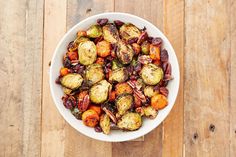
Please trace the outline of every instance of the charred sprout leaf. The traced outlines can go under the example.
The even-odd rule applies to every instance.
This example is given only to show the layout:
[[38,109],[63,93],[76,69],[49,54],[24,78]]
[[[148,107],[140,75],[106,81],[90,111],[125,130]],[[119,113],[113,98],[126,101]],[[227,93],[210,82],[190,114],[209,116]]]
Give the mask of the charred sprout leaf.
[[90,98],[93,103],[98,104],[105,102],[108,98],[108,94],[110,93],[111,89],[111,84],[105,80],[103,80],[93,85],[90,89]]
[[72,73],[70,74],[68,74],[63,77],[62,76],[61,82],[62,86],[63,86],[72,90],[74,90],[80,87],[83,81],[83,79],[81,75],[80,74]]
[[132,61],[134,54],[134,52],[131,46],[122,41],[118,42],[117,52],[116,53],[119,60],[122,64],[128,64]]
[[136,130],[141,127],[142,123],[142,121],[141,116],[137,113],[127,112],[129,113],[127,113],[121,117],[122,118],[118,121],[117,125],[120,129],[134,131],[132,130]]
[[102,78],[103,80],[105,76],[103,72],[102,66],[99,64],[92,64],[87,67],[85,76],[87,81],[88,81],[89,85],[92,85],[102,80]]
[[121,38],[127,41],[130,39],[135,38],[139,38],[139,37],[141,33],[139,29],[137,27],[130,23],[126,23],[128,24],[125,24],[121,26],[119,31],[120,33]]
[[67,95],[71,94],[72,90],[68,88],[64,87],[63,88],[63,92]]
[[79,60],[79,62],[84,65],[89,65],[95,62],[97,57],[96,46],[92,41],[87,41],[80,43],[80,44],[78,48]]
[[98,25],[92,25],[87,31],[87,36],[90,38],[96,38],[102,35],[102,28]]
[[101,127],[104,134],[109,134],[110,132],[110,119],[108,115],[107,114],[103,114],[102,116],[101,114],[100,121],[100,127]]
[[112,70],[115,70],[119,68],[123,67],[121,63],[118,63],[120,62],[116,59],[112,61]]
[[150,43],[148,41],[144,41],[141,45],[141,50],[143,54],[148,55],[149,53],[150,47]]
[[145,84],[150,85],[155,85],[160,82],[160,81],[163,77],[163,72],[162,68],[160,68],[153,64],[147,64],[145,65],[144,65],[141,71],[141,77],[143,80]]
[[109,81],[112,82],[119,82],[120,83],[126,81],[128,78],[128,74],[126,69],[124,68],[120,68],[116,69],[111,72],[111,76],[109,77]]
[[117,43],[119,39],[119,34],[117,28],[112,24],[108,24],[104,26],[103,27],[103,35],[105,40],[111,43]]
[[82,118],[82,113],[76,106],[71,112],[77,119],[81,120]]
[[154,91],[154,87],[152,86],[147,86],[144,88],[144,92],[145,96],[149,97],[150,98],[154,95],[159,93],[155,90]]
[[144,115],[149,118],[152,119],[154,119],[157,115],[157,111],[151,106],[146,106],[148,107],[143,107]]
[[124,115],[126,111],[127,111],[131,108],[133,101],[133,96],[130,94],[123,94],[119,96],[118,96],[116,100],[116,105],[118,112],[119,115]]
[[77,37],[74,41],[74,42],[77,46],[81,43],[87,41],[89,41],[89,38],[81,36],[82,37]]

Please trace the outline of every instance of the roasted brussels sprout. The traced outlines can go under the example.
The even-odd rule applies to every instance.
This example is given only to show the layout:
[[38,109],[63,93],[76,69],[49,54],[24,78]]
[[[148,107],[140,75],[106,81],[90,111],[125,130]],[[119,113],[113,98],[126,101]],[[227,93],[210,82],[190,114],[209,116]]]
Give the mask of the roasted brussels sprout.
[[128,73],[126,69],[124,68],[118,68],[120,69],[116,69],[111,72],[111,76],[109,77],[109,81],[112,82],[119,82],[120,83],[126,81],[128,78]]
[[101,114],[100,121],[100,127],[101,127],[104,134],[109,134],[110,132],[110,119],[108,115],[107,114],[103,114],[102,116]]
[[144,41],[141,46],[141,50],[143,54],[148,55],[150,50],[150,43],[148,41]]
[[132,94],[133,93],[133,89],[130,87],[128,83],[124,82],[125,83],[118,83],[115,87],[116,94],[119,95],[126,93]]
[[163,72],[162,68],[155,66],[157,65],[151,64],[147,64],[145,65],[144,65],[141,71],[141,76],[145,84],[150,85],[155,85],[160,82],[160,81],[163,77]]
[[117,125],[120,129],[127,130],[131,131],[136,130],[141,127],[142,123],[142,121],[141,116],[137,113],[127,112],[129,113],[127,113],[121,117],[122,118],[118,121]]
[[64,87],[63,88],[63,92],[68,95],[71,94],[72,90],[68,88]]
[[144,89],[144,95],[150,98],[154,95],[159,93],[153,89],[155,88],[152,86],[146,86]]
[[157,116],[157,112],[152,106],[148,106],[146,107],[142,107],[144,112],[144,115],[149,118],[152,119],[153,119]]
[[63,86],[72,90],[74,90],[80,87],[83,81],[83,79],[81,75],[80,74],[72,73],[70,74],[68,74],[63,77],[62,76],[61,82],[62,86]]
[[103,80],[93,85],[90,89],[90,98],[93,103],[98,104],[105,102],[108,98],[108,95],[111,90],[111,84],[105,80]]
[[84,65],[89,65],[95,62],[97,57],[96,46],[92,41],[87,41],[80,43],[80,44],[78,48],[79,60],[79,62]]
[[122,64],[120,63],[119,62],[117,59],[114,59],[112,62],[112,70],[114,70],[122,67]]
[[117,52],[116,53],[119,60],[122,64],[128,64],[132,61],[134,54],[134,52],[131,46],[122,41],[118,42]]
[[87,31],[87,36],[91,38],[96,38],[102,35],[102,28],[98,25],[92,25]]
[[119,40],[119,34],[117,28],[112,24],[108,24],[104,26],[103,27],[103,35],[105,40],[111,43],[117,43]]
[[119,115],[124,115],[126,111],[127,111],[131,108],[133,101],[133,96],[130,94],[123,94],[119,96],[118,96],[116,100],[116,105],[118,112]]
[[95,64],[97,63],[93,64],[92,64],[87,67],[85,76],[87,81],[88,81],[88,84],[91,85],[92,85],[102,80],[102,78],[103,80],[105,76],[103,72],[102,66],[99,64]]
[[83,42],[88,41],[89,41],[89,38],[82,36],[81,37],[77,37],[74,41],[74,43],[78,45]]
[[137,38],[139,37],[141,33],[139,29],[137,27],[130,23],[128,23],[123,25],[122,25],[119,30],[121,38],[126,40],[127,41],[130,39]]

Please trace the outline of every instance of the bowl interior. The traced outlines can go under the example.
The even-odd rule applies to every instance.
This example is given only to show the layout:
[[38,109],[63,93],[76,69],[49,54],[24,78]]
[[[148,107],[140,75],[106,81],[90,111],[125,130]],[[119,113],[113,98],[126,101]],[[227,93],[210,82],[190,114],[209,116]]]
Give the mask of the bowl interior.
[[[83,134],[87,136],[98,140],[115,142],[131,140],[137,138],[146,134],[158,126],[165,118],[169,113],[173,106],[178,93],[179,83],[179,68],[176,56],[173,48],[168,40],[162,32],[151,23],[139,17],[132,15],[124,13],[105,13],[92,16],[82,21],[77,24],[66,33],[57,46],[55,51],[51,62],[50,73],[50,87],[52,96],[55,104],[60,113],[69,124],[77,130]],[[163,40],[163,47],[168,50],[169,56],[169,60],[172,66],[172,74],[174,78],[168,85],[169,93],[168,99],[169,103],[167,107],[159,111],[158,116],[153,120],[143,118],[143,122],[142,127],[138,130],[130,132],[126,132],[117,130],[112,130],[111,134],[107,135],[100,133],[95,132],[93,128],[90,128],[83,125],[82,121],[76,119],[70,112],[70,111],[63,106],[61,98],[63,96],[63,92],[61,86],[55,84],[55,81],[58,76],[60,68],[62,67],[62,60],[63,54],[67,51],[66,48],[69,42],[76,38],[76,34],[78,30],[83,30],[87,29],[90,25],[94,24],[98,18],[107,18],[111,21],[115,20],[119,20],[132,23],[140,28],[146,27],[149,35],[155,37],[161,37]]]

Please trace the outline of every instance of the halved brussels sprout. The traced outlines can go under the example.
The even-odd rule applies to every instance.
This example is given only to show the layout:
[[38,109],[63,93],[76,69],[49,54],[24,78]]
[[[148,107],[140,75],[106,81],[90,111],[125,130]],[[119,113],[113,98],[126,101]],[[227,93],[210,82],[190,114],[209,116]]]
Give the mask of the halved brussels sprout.
[[126,23],[128,24],[125,24],[121,26],[119,31],[120,33],[121,38],[126,40],[127,42],[129,39],[138,38],[141,34],[141,33],[139,29],[137,27],[130,23]]
[[144,89],[144,95],[150,98],[154,95],[159,93],[153,89],[155,88],[152,86],[146,86]]
[[128,78],[128,73],[126,69],[124,68],[120,68],[116,69],[111,72],[111,76],[109,77],[109,81],[112,82],[119,82],[120,83],[126,81]]
[[87,67],[85,76],[87,81],[88,81],[88,84],[91,85],[92,85],[102,80],[104,77],[105,76],[103,72],[102,66],[99,64],[95,64],[97,63],[93,64],[92,64]]
[[107,114],[103,114],[102,116],[101,114],[100,121],[100,127],[101,127],[104,134],[109,134],[110,132],[110,119],[108,115]]
[[141,50],[143,54],[148,55],[149,53],[150,47],[150,43],[148,41],[144,41],[141,46]]
[[119,39],[119,34],[117,28],[112,24],[108,24],[104,26],[103,27],[103,36],[105,40],[111,43],[117,43]]
[[141,71],[141,76],[145,84],[150,85],[155,85],[160,82],[160,81],[163,77],[163,72],[162,68],[155,66],[157,65],[151,64],[147,64],[145,65],[144,65]]
[[119,60],[122,64],[128,64],[132,61],[134,54],[134,52],[131,46],[122,41],[118,42],[117,52],[116,53]]
[[93,103],[98,104],[105,102],[108,98],[108,95],[111,90],[111,86],[112,87],[110,83],[105,80],[103,80],[93,85],[90,89],[90,99]]
[[154,119],[157,115],[157,111],[151,106],[146,106],[148,107],[143,107],[144,115],[149,118],[152,119]]
[[88,41],[89,41],[89,38],[82,36],[81,37],[77,37],[74,41],[74,43],[76,43],[78,45],[83,42]]
[[72,90],[68,88],[64,87],[63,88],[63,92],[68,95],[71,94]]
[[91,38],[96,38],[102,35],[102,28],[98,25],[92,25],[87,31],[87,36]]
[[83,79],[81,75],[76,73],[70,73],[72,74],[68,74],[63,77],[62,76],[61,82],[62,86],[63,86],[72,90],[74,90],[80,87],[83,81]]
[[122,64],[120,63],[119,62],[117,59],[114,59],[112,62],[112,70],[114,70],[122,67]]
[[80,43],[80,44],[78,48],[79,62],[84,65],[89,65],[95,62],[97,57],[96,46],[92,41],[87,41]]
[[119,115],[124,115],[126,111],[127,111],[131,108],[133,101],[133,96],[131,94],[127,94],[127,93],[125,94],[121,94],[123,95],[118,96],[115,103],[116,103],[116,105],[118,112]]
[[142,121],[141,116],[137,113],[127,112],[129,113],[127,113],[121,117],[122,118],[118,121],[117,125],[120,129],[134,131],[132,130],[136,130],[141,127],[142,123]]

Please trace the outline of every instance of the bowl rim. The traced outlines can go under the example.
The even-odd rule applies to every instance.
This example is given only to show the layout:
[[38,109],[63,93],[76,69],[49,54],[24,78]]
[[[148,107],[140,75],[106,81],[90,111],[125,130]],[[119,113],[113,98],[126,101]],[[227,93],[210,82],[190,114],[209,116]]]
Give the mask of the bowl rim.
[[93,139],[100,140],[98,141],[113,142],[120,142],[132,140],[138,138],[147,134],[159,126],[166,118],[169,114],[175,104],[178,95],[180,83],[180,72],[178,60],[175,51],[170,42],[164,33],[156,26],[147,20],[137,16],[129,13],[119,12],[104,12],[106,13],[102,13],[90,16],[82,20],[76,24],[66,32],[57,44],[57,45],[53,53],[53,55],[51,61],[51,65],[53,65],[55,61],[56,56],[60,46],[71,32],[82,23],[89,21],[93,19],[97,19],[101,16],[112,15],[119,15],[126,16],[130,18],[134,18],[140,21],[142,21],[142,23],[146,23],[152,27],[154,27],[158,30],[160,35],[163,39],[169,43],[169,49],[172,51],[177,64],[176,63],[177,74],[175,77],[177,89],[175,94],[174,95],[173,100],[173,104],[160,121],[149,129],[139,133],[132,136],[127,139],[104,139],[92,136],[88,133],[78,130],[72,123],[59,107],[56,101],[56,97],[53,89],[53,85],[52,84],[56,82],[52,78],[52,66],[50,66],[49,71],[49,80],[50,90],[53,100],[54,104],[62,117],[64,118],[66,122],[70,124],[70,126],[82,134]]

